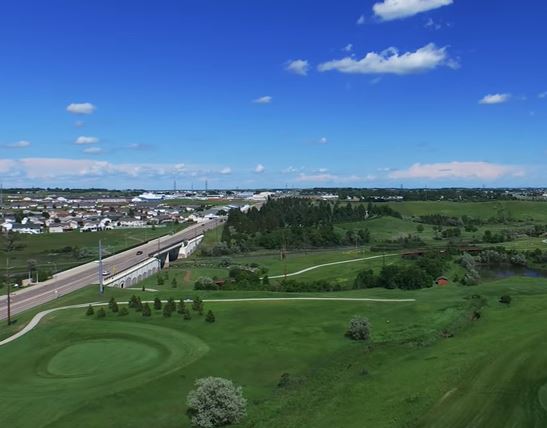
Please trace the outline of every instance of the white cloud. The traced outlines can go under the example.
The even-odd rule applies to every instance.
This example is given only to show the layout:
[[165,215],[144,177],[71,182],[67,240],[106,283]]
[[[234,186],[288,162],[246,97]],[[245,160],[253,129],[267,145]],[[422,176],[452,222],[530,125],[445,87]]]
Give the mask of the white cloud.
[[97,154],[102,153],[102,149],[99,147],[88,147],[84,149],[83,152],[89,154]]
[[265,170],[265,169],[264,165],[260,164],[257,164],[254,170],[255,173],[259,174],[264,172]]
[[253,103],[260,104],[270,104],[272,101],[272,97],[270,96],[262,96],[264,97],[260,97],[254,100],[253,99]]
[[454,60],[450,59],[446,51],[446,47],[438,48],[435,44],[431,43],[413,52],[407,52],[400,55],[396,48],[389,48],[380,53],[374,52],[369,52],[362,59],[358,60],[351,57],[346,57],[342,59],[329,61],[319,65],[318,70],[322,72],[336,70],[343,73],[358,74],[394,74],[401,75],[424,72],[443,66],[447,66],[451,68],[456,68],[457,64]]
[[74,125],[76,126],[74,127],[81,128],[85,126],[85,122],[80,120],[76,121]]
[[85,136],[80,136],[75,140],[75,144],[79,145],[94,144],[98,143],[99,141],[99,139],[95,137]]
[[344,48],[341,49],[346,52],[351,52],[353,49],[353,45],[351,43],[347,44]]
[[442,28],[442,24],[439,23],[434,21],[432,18],[429,18],[426,22],[424,26],[426,28],[437,30],[439,30]]
[[376,16],[385,21],[400,19],[416,15],[416,14],[439,8],[445,6],[451,5],[454,0],[386,0],[373,4],[373,10]]
[[308,72],[309,68],[309,62],[306,60],[298,59],[296,60],[292,60],[288,62],[285,68],[289,72],[303,76],[306,76]]
[[320,144],[326,144],[328,143],[328,139],[325,137],[321,137],[318,142]]
[[96,109],[96,107],[92,104],[87,102],[85,103],[72,103],[67,106],[66,110],[71,113],[76,114],[83,114],[88,115],[93,113]]
[[309,174],[301,173],[296,177],[296,181],[299,182],[326,183],[325,182],[341,183],[345,183],[363,181],[369,178],[363,178],[355,175],[343,176],[334,174],[326,173]]
[[366,20],[364,15],[361,15],[356,22],[357,25],[364,25]]
[[501,104],[506,102],[510,100],[511,95],[507,93],[499,93],[495,94],[489,94],[482,98],[479,102],[479,104],[491,105],[496,104]]
[[547,98],[547,91],[543,92],[538,94],[538,98],[542,99]]
[[465,179],[494,180],[509,175],[515,177],[524,175],[524,169],[513,166],[497,164],[485,162],[461,162],[456,161],[452,162],[427,164],[416,163],[407,169],[392,171],[387,176],[392,179],[429,179],[433,180],[440,179]]
[[27,140],[21,140],[14,143],[6,144],[6,147],[11,148],[25,148],[31,146],[31,142]]
[[225,167],[220,170],[220,174],[224,175],[228,175],[232,173],[232,169],[229,167]]

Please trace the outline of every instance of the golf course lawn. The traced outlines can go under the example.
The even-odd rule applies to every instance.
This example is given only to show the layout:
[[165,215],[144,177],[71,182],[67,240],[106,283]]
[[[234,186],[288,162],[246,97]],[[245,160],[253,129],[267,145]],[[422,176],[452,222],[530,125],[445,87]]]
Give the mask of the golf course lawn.
[[[185,398],[197,377],[223,376],[242,386],[248,402],[248,416],[240,426],[269,427],[516,427],[538,427],[547,425],[547,337],[544,333],[547,317],[547,280],[512,278],[473,287],[447,287],[408,292],[389,290],[370,290],[322,294],[326,297],[415,298],[416,302],[302,301],[241,302],[206,303],[206,310],[212,309],[218,321],[211,325],[196,314],[187,322],[178,313],[165,319],[158,310],[148,319],[132,311],[123,318],[109,311],[105,319],[84,316],[85,309],[65,309],[48,315],[33,331],[0,348],[0,427],[94,427],[98,426],[165,427],[186,427]],[[367,315],[372,325],[372,346],[350,341],[343,336],[347,322],[355,314]],[[203,293],[204,298],[241,297],[244,293]],[[497,302],[501,294],[509,294],[514,299],[509,307]],[[288,386],[277,386],[282,373],[289,373]],[[482,317],[474,321],[471,315],[478,307]],[[486,299],[486,305],[478,305],[474,294]],[[85,292],[81,292],[80,303],[91,300]],[[130,297],[126,289],[116,295]],[[147,293],[142,296],[151,299],[155,294]]]

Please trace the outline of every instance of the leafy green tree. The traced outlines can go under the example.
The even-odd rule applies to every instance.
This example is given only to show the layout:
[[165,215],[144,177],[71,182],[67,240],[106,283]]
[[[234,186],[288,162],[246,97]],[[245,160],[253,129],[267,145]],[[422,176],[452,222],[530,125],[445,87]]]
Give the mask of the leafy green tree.
[[268,275],[264,275],[262,279],[262,283],[265,287],[266,286],[270,284],[270,281]]
[[162,308],[162,303],[159,297],[155,297],[154,302],[154,309],[157,310],[161,310]]
[[167,318],[171,317],[173,311],[171,305],[167,304],[163,306],[163,315],[166,319]]
[[106,316],[106,311],[101,307],[97,312],[97,318],[105,318]]
[[152,313],[151,309],[148,303],[144,303],[142,309],[142,316],[145,317],[150,317]]
[[125,316],[129,314],[128,308],[126,306],[122,306],[118,314],[120,316]]
[[213,310],[209,310],[207,313],[206,318],[205,316],[205,321],[210,323],[214,323],[216,319],[215,320],[215,316],[212,311]]
[[167,302],[166,305],[169,306],[171,312],[172,312],[176,311],[176,305],[175,301],[173,297],[170,297]]
[[110,301],[109,299],[109,305],[108,303],[109,309],[112,309],[113,305],[117,302],[116,301],[114,297],[111,297]]
[[196,311],[197,312],[201,315],[203,315],[204,308],[204,304],[202,299],[198,296],[195,296],[193,299],[192,306],[192,310]]
[[183,314],[183,319],[186,320],[191,320],[192,316],[190,310],[187,308],[185,308],[185,310]]
[[128,303],[128,307],[131,308],[136,308],[137,304],[137,296],[134,295],[133,294]]
[[195,383],[196,388],[189,393],[187,399],[188,415],[193,426],[200,428],[210,428],[236,424],[242,420],[246,415],[247,400],[244,398],[241,387],[234,385],[231,380],[215,377],[198,379]]
[[350,321],[345,335],[353,340],[364,341],[369,340],[370,336],[370,324],[368,319],[364,317],[360,316],[354,316]]
[[94,315],[95,312],[93,306],[90,304],[87,309],[86,311],[86,315],[89,316]]
[[114,301],[111,306],[110,308],[113,313],[115,313],[119,312],[119,306],[117,302],[115,301]]
[[160,271],[157,275],[157,285],[160,286],[164,285],[164,279]]
[[423,233],[425,228],[424,227],[422,224],[418,224],[416,228],[417,230],[417,232],[422,233]]
[[177,286],[178,286],[176,277],[173,277],[171,281],[171,287],[173,288],[177,288]]
[[136,302],[136,307],[135,305],[136,312],[143,312],[143,304],[140,297],[137,297]]

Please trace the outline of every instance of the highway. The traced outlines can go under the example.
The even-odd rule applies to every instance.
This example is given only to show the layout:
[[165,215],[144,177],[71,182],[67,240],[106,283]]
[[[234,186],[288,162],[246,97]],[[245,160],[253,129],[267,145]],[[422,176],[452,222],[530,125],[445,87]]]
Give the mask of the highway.
[[[11,293],[11,312],[12,316],[37,306],[54,300],[59,297],[92,284],[97,284],[99,280],[98,261],[93,261],[72,269],[56,274],[53,278],[38,284]],[[193,225],[173,235],[167,235],[130,249],[103,259],[103,270],[108,271],[112,274],[121,272],[147,259],[150,254],[156,253],[158,249],[167,248],[183,241],[188,240],[200,235],[206,231],[216,227],[223,221],[220,219],[213,219],[199,224]],[[0,296],[0,320],[7,319],[7,296]],[[136,254],[142,250],[141,256]]]

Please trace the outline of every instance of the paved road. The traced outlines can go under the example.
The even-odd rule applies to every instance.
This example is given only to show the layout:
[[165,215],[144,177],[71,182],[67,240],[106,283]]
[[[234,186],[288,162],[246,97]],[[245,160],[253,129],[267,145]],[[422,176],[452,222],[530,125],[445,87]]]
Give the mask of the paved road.
[[[205,303],[244,302],[259,302],[282,301],[354,301],[388,303],[396,303],[415,302],[417,299],[386,299],[364,298],[318,297],[281,297],[279,298],[245,298],[223,299],[208,299],[204,300]],[[47,315],[56,311],[68,309],[85,308],[89,305],[96,306],[107,306],[109,303],[101,302],[92,302],[90,303],[80,304],[60,307],[47,310],[40,312],[34,316],[31,320],[23,329],[0,342],[0,346],[6,345],[24,335],[36,327],[41,320]],[[186,298],[185,302],[189,303],[193,301]],[[143,301],[143,303],[153,303],[153,301]],[[167,300],[162,300],[163,303],[167,303]]]
[[[98,283],[98,263],[94,261],[57,274],[51,279],[42,283],[12,293],[11,304],[11,313],[14,315],[39,305],[53,300],[61,296],[94,283]],[[199,224],[193,225],[173,235],[168,235],[131,249],[104,259],[103,264],[104,270],[114,273],[123,271],[147,259],[149,254],[157,252],[159,242],[160,248],[166,248],[182,241],[190,239],[218,226],[221,220],[215,219]],[[0,320],[7,318],[7,296],[0,296]],[[142,251],[142,255],[136,255],[137,251]]]

